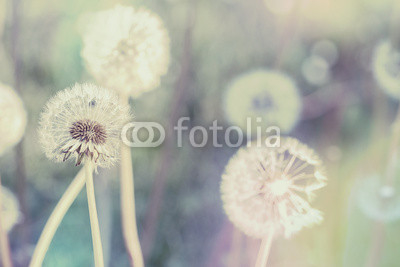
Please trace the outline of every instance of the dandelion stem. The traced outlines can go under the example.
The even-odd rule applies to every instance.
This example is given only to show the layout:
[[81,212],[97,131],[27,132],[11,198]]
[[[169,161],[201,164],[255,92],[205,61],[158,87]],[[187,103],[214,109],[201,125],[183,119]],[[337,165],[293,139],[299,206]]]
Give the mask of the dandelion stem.
[[[27,178],[24,153],[24,137],[15,147],[15,156],[17,168],[16,169],[17,195],[24,221],[18,228],[19,228],[17,232],[19,236],[24,243],[28,243],[30,233],[29,224],[30,218],[27,205],[26,192],[27,194]],[[11,2],[12,12],[11,29],[11,57],[13,62],[14,84],[14,88],[18,94],[22,95],[21,80],[22,82],[21,73],[22,75],[21,68],[22,64],[20,49],[21,51],[21,43],[20,39],[21,33],[20,27],[21,21],[21,12],[22,8],[21,4],[22,0],[15,0]],[[24,260],[23,259],[25,265],[25,258]]]
[[197,1],[191,1],[189,5],[187,5],[187,16],[186,29],[183,38],[184,41],[181,59],[181,71],[177,80],[175,88],[169,116],[168,129],[167,127],[165,145],[161,153],[160,163],[156,172],[156,176],[152,186],[150,199],[145,218],[144,228],[142,237],[143,237],[142,241],[144,258],[147,259],[151,253],[154,239],[156,234],[156,228],[161,207],[168,176],[170,170],[169,166],[173,164],[173,157],[171,156],[173,153],[173,127],[178,119],[181,108],[180,108],[186,100],[187,89],[190,79],[189,79],[192,68],[192,46],[193,30],[196,22],[197,8]]
[[274,232],[272,229],[267,237],[266,237],[262,240],[258,255],[255,267],[266,267],[267,265],[268,260],[272,243]]
[[104,267],[103,251],[99,226],[97,211],[95,199],[95,194],[93,180],[93,164],[89,159],[85,165],[85,170],[86,184],[88,204],[90,219],[94,255],[95,267]]
[[278,51],[276,51],[276,56],[274,64],[274,68],[278,69],[280,68],[284,60],[285,53],[288,46],[288,45],[292,43],[297,29],[297,25],[299,25],[300,15],[301,10],[303,3],[303,1],[296,1],[291,13],[283,27],[283,31],[280,34],[278,46]]
[[398,30],[398,26],[400,21],[400,3],[397,1],[395,1],[392,10],[391,20],[390,37],[391,43],[394,48],[399,49],[400,47],[400,38]]
[[242,238],[242,234],[238,229],[234,228],[232,232],[232,246],[230,258],[230,265],[228,266],[236,267],[240,267],[241,265],[241,256]]
[[380,261],[382,257],[382,253],[384,244],[384,224],[381,222],[375,222],[373,233],[372,237],[371,244],[365,265],[365,267],[370,267],[379,266]]
[[54,209],[47,222],[42,232],[34,252],[31,260],[30,267],[38,267],[42,266],[43,260],[56,231],[65,215],[78,195],[82,190],[85,184],[85,175],[83,168],[76,176],[67,189],[63,195]]
[[3,227],[2,223],[3,221],[3,217],[2,210],[1,208],[3,204],[2,204],[1,175],[0,177],[0,244],[2,264],[3,267],[11,267],[13,266],[11,256],[11,252],[9,244],[9,241],[7,233]]
[[393,186],[394,181],[395,177],[395,171],[397,163],[398,157],[397,149],[399,145],[400,141],[400,105],[399,105],[396,117],[393,123],[392,136],[390,141],[388,167],[387,165],[386,175],[386,179],[385,184],[391,186]]
[[134,177],[132,163],[131,151],[129,147],[125,145],[121,145],[121,167],[120,171],[121,195],[121,203],[122,223],[125,242],[125,245],[129,255],[131,263],[131,266],[140,267],[144,267],[144,262],[141,248],[138,235],[136,218],[135,209],[134,186]]

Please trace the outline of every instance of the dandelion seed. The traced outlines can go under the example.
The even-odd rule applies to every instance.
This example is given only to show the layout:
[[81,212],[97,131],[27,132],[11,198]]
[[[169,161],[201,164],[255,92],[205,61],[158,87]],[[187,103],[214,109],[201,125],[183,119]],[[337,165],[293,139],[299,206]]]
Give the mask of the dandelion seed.
[[225,99],[225,112],[228,119],[234,124],[240,126],[245,132],[247,129],[247,120],[251,118],[253,134],[257,126],[262,126],[255,123],[259,117],[263,126],[279,126],[282,132],[289,132],[295,125],[298,120],[301,107],[301,102],[299,96],[298,90],[295,84],[289,77],[282,73],[276,71],[258,70],[240,76],[236,78],[226,92]]
[[382,183],[382,179],[377,175],[372,175],[361,180],[356,184],[355,189],[355,195],[357,204],[363,213],[368,217],[374,220],[378,221],[387,222],[391,222],[396,221],[400,219],[400,196],[397,189],[392,186],[384,185]]
[[2,226],[6,232],[9,232],[19,221],[21,217],[18,201],[12,192],[8,189],[2,186],[1,185],[2,209]]
[[26,112],[24,108],[23,103],[19,96],[15,93],[13,89],[5,85],[0,83],[0,108],[1,112],[0,121],[0,155],[18,143],[21,139],[25,131],[27,121],[27,117]]
[[118,97],[115,93],[103,88],[90,84],[77,84],[71,88],[68,88],[60,92],[48,102],[41,117],[39,133],[41,143],[48,158],[57,161],[65,161],[71,158],[75,158],[76,165],[80,165],[84,160],[92,160],[96,166],[107,167],[111,166],[118,158],[120,143],[120,135],[122,127],[130,118],[129,107],[125,105],[121,105]]
[[384,92],[390,96],[396,99],[400,99],[400,51],[394,49],[394,48],[388,39],[380,43],[375,49],[373,61],[373,70],[376,81]]
[[252,146],[240,149],[236,155],[229,162],[222,177],[221,192],[225,210],[229,218],[235,226],[248,235],[257,238],[264,238],[273,232],[277,235],[282,234],[287,237],[307,226],[319,223],[323,220],[321,212],[311,207],[309,203],[314,197],[314,191],[326,186],[326,178],[323,164],[314,151],[293,138],[281,138],[281,147],[273,148]]
[[82,31],[83,45],[82,56],[86,64],[88,70],[100,84],[108,88],[114,89],[123,95],[137,97],[144,93],[153,89],[159,85],[161,76],[167,73],[170,58],[169,45],[169,37],[161,19],[155,14],[150,11],[143,8],[137,9],[125,6],[117,5],[115,8],[95,13],[87,16],[83,21],[85,25]]

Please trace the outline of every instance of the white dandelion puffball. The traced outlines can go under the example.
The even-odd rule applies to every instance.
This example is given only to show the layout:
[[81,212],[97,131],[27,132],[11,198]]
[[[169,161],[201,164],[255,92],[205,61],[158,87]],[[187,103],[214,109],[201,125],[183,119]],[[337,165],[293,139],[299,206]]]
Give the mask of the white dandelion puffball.
[[116,90],[121,94],[133,97],[138,97],[142,94],[159,86],[161,76],[167,73],[170,57],[170,42],[168,34],[159,16],[144,8],[136,9],[132,7],[117,5],[115,8],[88,15],[83,19],[85,25],[82,30],[83,45],[82,56],[86,64],[88,70],[100,84],[108,88]]
[[376,47],[373,62],[373,71],[375,78],[381,89],[385,91],[385,93],[392,97],[396,99],[400,99],[400,51],[393,49],[391,42],[387,40],[382,42]]
[[22,138],[24,134],[27,122],[27,115],[21,99],[15,92],[12,88],[0,83],[0,111],[1,109],[0,118],[0,155],[18,143]]
[[365,215],[370,218],[377,221],[387,222],[391,222],[396,221],[400,219],[400,195],[398,190],[392,186],[384,185],[380,176],[378,175],[372,175],[358,181],[355,187],[355,193],[356,199],[358,206]]
[[39,131],[40,141],[48,158],[59,162],[65,161],[69,158],[75,158],[77,166],[86,160],[92,160],[96,166],[105,167],[109,167],[117,161],[121,142],[121,129],[131,118],[129,106],[120,104],[118,96],[115,92],[89,84],[77,84],[72,87],[59,92],[51,99],[47,103],[41,116]]
[[234,124],[246,131],[248,127],[248,121],[251,120],[252,133],[254,134],[257,126],[261,126],[257,123],[257,119],[261,121],[261,125],[265,126],[278,126],[282,132],[289,132],[295,125],[298,120],[301,109],[301,101],[299,96],[298,89],[293,81],[287,76],[281,72],[264,70],[257,70],[240,76],[234,80],[226,92],[225,99],[225,112],[228,119]]
[[253,142],[250,147],[241,148],[229,162],[222,177],[221,190],[222,199],[226,214],[235,226],[249,236],[257,238],[265,238],[271,231],[278,235],[282,234],[287,237],[307,226],[320,223],[323,219],[321,212],[311,207],[309,203],[314,197],[314,191],[326,186],[326,177],[323,164],[314,151],[293,138],[281,138],[280,147],[259,147]]
[[8,232],[12,229],[14,225],[18,223],[21,216],[20,214],[18,201],[12,192],[6,188],[2,186],[1,185],[2,211],[1,217],[2,219],[2,225],[5,231]]

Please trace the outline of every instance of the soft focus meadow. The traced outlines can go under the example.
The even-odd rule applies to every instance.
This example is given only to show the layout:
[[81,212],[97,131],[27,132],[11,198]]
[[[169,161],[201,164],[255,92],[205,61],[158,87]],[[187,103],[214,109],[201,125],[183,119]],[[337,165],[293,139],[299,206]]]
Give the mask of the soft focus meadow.
[[[261,242],[270,226],[283,228],[272,242],[267,266],[316,267],[400,266],[400,165],[399,153],[400,123],[400,3],[396,0],[200,0],[98,1],[0,0],[0,170],[2,190],[1,213],[2,228],[8,235],[13,266],[28,266],[43,228],[57,203],[81,168],[70,161],[57,163],[50,160],[57,151],[51,148],[61,142],[52,126],[43,127],[43,111],[46,104],[56,93],[77,83],[92,83],[117,91],[123,101],[130,101],[132,121],[161,123],[166,130],[166,140],[161,146],[150,148],[133,148],[122,153],[123,166],[133,165],[137,229],[146,266],[243,266],[255,266]],[[298,160],[307,163],[316,182],[297,189],[312,199],[312,210],[306,200],[296,202],[300,206],[290,207],[280,184],[272,189],[260,189],[265,195],[262,201],[282,201],[279,211],[264,211],[264,202],[247,205],[235,198],[249,188],[249,184],[234,184],[244,177],[255,178],[251,169],[259,159],[253,153],[254,161],[245,162],[245,152],[234,157],[239,147],[214,147],[211,139],[203,148],[190,145],[190,129],[196,126],[210,127],[216,119],[222,127],[237,126],[246,131],[246,118],[263,118],[261,127],[279,126],[282,136],[294,137],[313,150],[284,139],[285,151],[273,152],[284,167],[283,176],[290,176],[287,172],[293,163],[287,155],[299,153]],[[131,266],[124,240],[121,201],[120,169],[117,161],[112,168],[99,168],[94,174],[94,184],[105,266]],[[94,266],[91,227],[86,190],[82,190],[66,214],[54,236],[43,262],[43,266]],[[94,16],[93,12],[112,9],[118,4],[136,9],[144,8],[158,15],[160,20],[132,16],[126,9],[120,20],[141,25],[132,29],[110,17]],[[59,161],[68,158],[86,163],[115,152],[97,150],[89,144],[84,154],[60,148]],[[284,223],[279,216],[290,212],[286,208],[313,214],[312,219]],[[177,132],[173,130],[181,117],[191,118],[184,123],[189,129],[183,131],[183,147],[177,147]],[[115,37],[125,30],[135,37],[121,43],[102,33],[115,31]],[[106,96],[110,104],[90,102],[89,106],[118,106],[117,98]],[[272,225],[259,224],[264,213],[276,215]],[[43,135],[54,134],[51,146],[43,148]],[[224,143],[225,132],[219,131],[218,143]],[[108,53],[113,54],[108,62],[100,61]],[[151,33],[164,26],[167,32]],[[107,123],[115,127],[116,122],[107,117]],[[146,56],[158,57],[148,64]],[[221,189],[221,180],[228,180],[226,187]],[[128,115],[124,114],[118,123],[125,122]],[[291,179],[299,178],[292,172]],[[238,137],[232,134],[234,143]]]

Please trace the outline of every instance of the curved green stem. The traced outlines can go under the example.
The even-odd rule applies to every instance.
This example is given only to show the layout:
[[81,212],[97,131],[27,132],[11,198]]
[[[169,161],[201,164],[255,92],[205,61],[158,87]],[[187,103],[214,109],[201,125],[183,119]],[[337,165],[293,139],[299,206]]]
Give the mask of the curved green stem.
[[272,243],[273,238],[274,234],[274,231],[270,231],[269,235],[263,239],[261,244],[257,259],[255,267],[266,267],[267,265],[268,260]]
[[[125,245],[130,258],[131,266],[140,267],[144,267],[144,261],[143,257],[140,243],[138,235],[137,226],[135,206],[134,187],[134,176],[133,171],[131,151],[129,147],[123,144],[121,146],[121,155],[120,176],[121,198],[121,204],[122,222]],[[122,101],[128,102],[128,98],[122,99]]]
[[96,205],[95,198],[95,194],[93,180],[93,163],[89,160],[85,165],[86,186],[89,212],[93,246],[95,266],[98,267],[104,267],[104,261],[102,245],[99,225]]
[[76,176],[67,189],[63,195],[54,209],[47,222],[42,232],[33,254],[31,262],[29,266],[32,267],[39,267],[41,266],[47,251],[56,231],[65,215],[78,195],[82,190],[85,184],[85,180],[84,169],[82,169]]
[[0,240],[1,258],[2,266],[7,267],[11,267],[13,266],[11,256],[11,251],[10,249],[8,235],[3,226],[2,221],[3,223],[3,219],[2,217],[3,215],[1,207],[2,207],[2,195],[1,176],[0,178],[0,227]]

